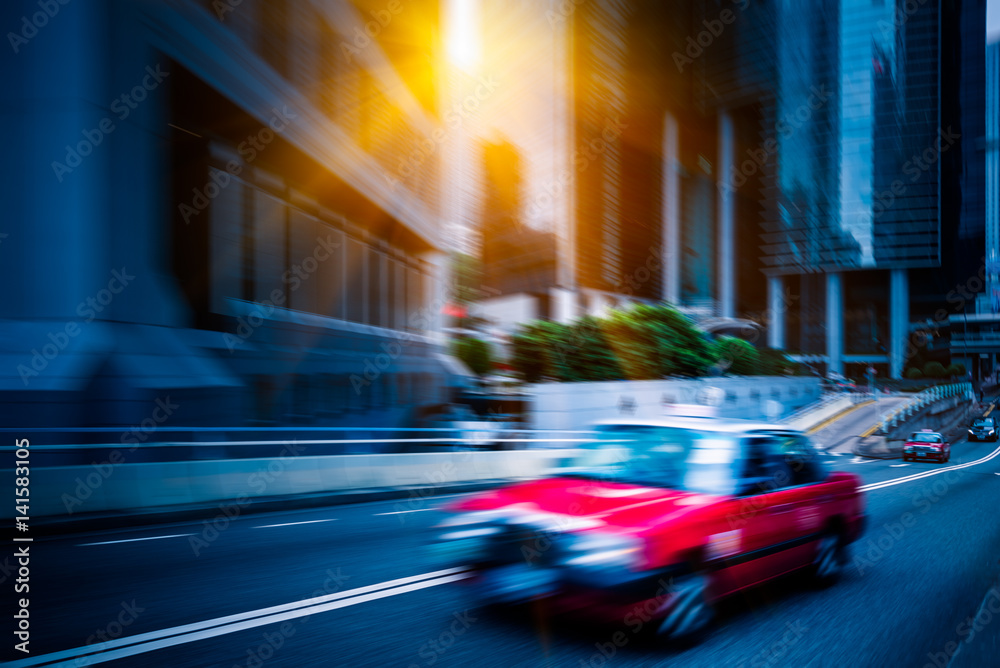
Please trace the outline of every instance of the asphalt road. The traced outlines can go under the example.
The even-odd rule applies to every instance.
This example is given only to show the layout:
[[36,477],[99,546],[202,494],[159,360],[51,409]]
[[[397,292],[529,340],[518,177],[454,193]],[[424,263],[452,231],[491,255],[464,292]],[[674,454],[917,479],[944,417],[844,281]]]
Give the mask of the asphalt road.
[[[841,583],[819,592],[794,579],[754,591],[725,606],[718,628],[701,645],[681,651],[625,634],[624,647],[611,642],[615,629],[546,623],[541,618],[486,615],[471,608],[457,575],[441,571],[424,548],[429,530],[440,518],[444,498],[365,504],[284,513],[221,515],[216,527],[187,523],[39,539],[31,544],[31,660],[20,665],[91,665],[110,658],[113,666],[290,666],[614,666],[947,666],[956,644],[965,638],[963,623],[982,609],[987,592],[1000,574],[1000,524],[996,510],[1000,489],[1000,455],[965,468],[829,455],[830,467],[857,473],[865,480],[871,525],[852,553],[853,561]],[[950,466],[979,461],[997,450],[997,444],[956,442]],[[2,658],[23,659],[6,630]],[[0,585],[9,593],[14,577],[3,562]],[[105,651],[79,660],[79,648]]]
[[812,439],[818,447],[840,451],[849,450],[850,441],[855,437],[860,435],[873,425],[877,423],[887,414],[897,406],[910,400],[911,396],[880,395],[878,401],[857,406],[838,419],[811,434]]

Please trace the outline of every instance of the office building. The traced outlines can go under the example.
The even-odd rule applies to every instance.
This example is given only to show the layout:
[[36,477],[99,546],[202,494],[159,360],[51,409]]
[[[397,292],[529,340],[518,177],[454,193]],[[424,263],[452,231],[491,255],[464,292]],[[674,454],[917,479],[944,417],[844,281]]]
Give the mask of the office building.
[[[7,154],[7,218],[0,270],[5,286],[18,286],[3,303],[3,419],[8,425],[140,425],[167,396],[177,407],[169,418],[171,425],[404,424],[425,404],[446,400],[437,333],[445,286],[439,209],[441,152],[434,132],[440,127],[439,6],[431,1],[384,4],[373,0],[305,2],[282,0],[76,0],[25,34],[12,56],[4,59],[4,106],[12,132]],[[38,3],[18,0],[3,4],[3,25],[19,25],[38,11]]]

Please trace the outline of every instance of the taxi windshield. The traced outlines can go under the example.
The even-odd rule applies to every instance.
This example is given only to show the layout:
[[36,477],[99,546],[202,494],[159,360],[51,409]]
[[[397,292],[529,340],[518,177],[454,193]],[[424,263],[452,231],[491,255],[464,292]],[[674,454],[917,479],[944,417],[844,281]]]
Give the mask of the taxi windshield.
[[736,487],[736,470],[738,455],[738,441],[730,435],[681,428],[635,425],[604,425],[596,428],[595,441],[583,445],[581,454],[570,461],[559,474],[717,495],[733,494]]
[[910,440],[911,442],[926,443],[940,443],[942,442],[940,434],[932,433],[917,432],[912,434]]

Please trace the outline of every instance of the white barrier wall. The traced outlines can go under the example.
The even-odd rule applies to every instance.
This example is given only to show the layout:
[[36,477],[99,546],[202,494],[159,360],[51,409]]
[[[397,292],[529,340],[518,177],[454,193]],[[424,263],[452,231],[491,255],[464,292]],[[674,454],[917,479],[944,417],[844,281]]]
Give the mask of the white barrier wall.
[[767,418],[767,402],[772,399],[781,405],[779,418],[819,399],[821,394],[820,382],[818,378],[761,376],[757,377],[725,377],[683,380],[625,381],[582,383],[542,383],[527,386],[526,391],[533,396],[529,427],[535,429],[582,430],[596,420],[633,416],[642,418],[662,416],[664,403],[696,403],[699,392],[709,388],[718,388],[726,393],[719,411],[722,416],[753,419]]
[[[31,516],[77,515],[84,513],[125,511],[194,504],[206,504],[280,496],[443,485],[453,483],[537,477],[575,453],[572,449],[506,451],[282,457],[270,459],[244,459],[107,465],[103,471],[94,466],[45,467],[32,470]],[[5,519],[13,516],[13,504],[8,504],[0,513]],[[11,470],[3,470],[0,475],[14,476]]]

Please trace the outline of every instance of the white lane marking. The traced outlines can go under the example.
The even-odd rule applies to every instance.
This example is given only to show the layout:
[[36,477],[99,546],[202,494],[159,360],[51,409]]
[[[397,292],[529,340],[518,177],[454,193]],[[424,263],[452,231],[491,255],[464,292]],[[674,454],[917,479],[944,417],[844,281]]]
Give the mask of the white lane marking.
[[943,474],[955,470],[959,470],[984,463],[990,461],[1000,455],[1000,446],[992,452],[981,459],[963,464],[954,465],[890,480],[862,486],[858,489],[861,491],[870,491],[905,483],[916,480]]
[[864,459],[857,456],[848,463],[855,464],[864,464],[871,463],[877,460],[869,459]]
[[189,533],[184,534],[180,534],[159,536],[138,538],[109,541],[97,542],[80,544],[77,546],[88,546],[105,545],[140,541],[164,539],[169,538],[190,536],[195,534]]
[[324,519],[305,521],[267,525],[263,525],[252,527],[253,528],[266,528],[290,526],[307,524],[328,522],[333,521],[337,521],[337,518],[333,518],[329,519]]
[[[6,664],[11,668],[24,668],[87,655],[85,663],[98,663],[174,645],[215,636],[335,609],[467,578],[471,575],[465,568],[452,568],[398,579],[345,591],[180,626],[116,639],[109,641],[37,656]],[[66,661],[57,665],[76,665],[84,662]]]
[[911,465],[908,463],[904,463],[900,464],[894,464],[889,466],[894,468],[897,467],[907,467]]
[[836,462],[836,460],[825,460],[824,463],[827,464],[835,464]]
[[[387,590],[380,591],[343,600],[258,618],[224,626],[212,628],[180,636],[175,636],[99,654],[86,656],[88,663],[101,663],[174,646],[295,619],[351,606],[363,603],[453,582],[472,577],[468,572],[430,580],[427,580]],[[55,665],[76,666],[77,662],[66,661]]]
[[422,509],[418,509],[378,513],[373,514],[376,516],[395,515],[400,514],[438,510],[438,508],[426,508]]

